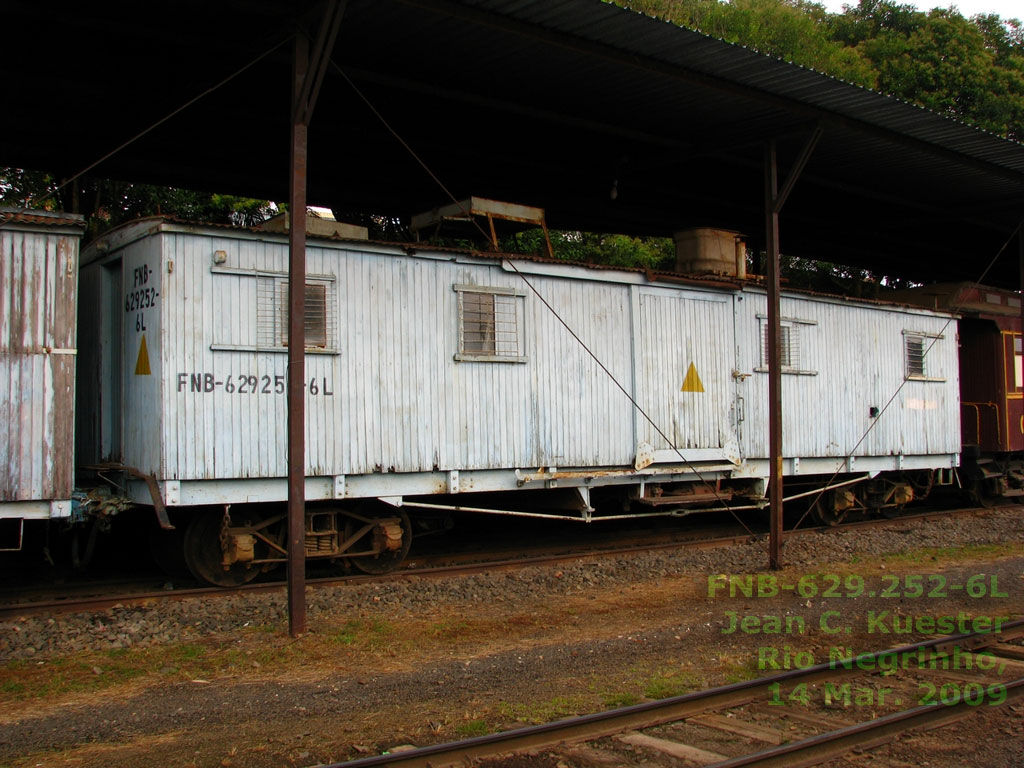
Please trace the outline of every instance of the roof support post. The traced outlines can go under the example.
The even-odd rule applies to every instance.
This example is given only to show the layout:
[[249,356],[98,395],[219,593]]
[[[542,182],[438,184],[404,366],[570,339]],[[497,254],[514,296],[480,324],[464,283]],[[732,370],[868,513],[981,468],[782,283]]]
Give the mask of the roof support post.
[[[307,125],[294,110],[291,131],[289,222],[289,289],[287,426],[288,438],[287,462],[288,466],[288,560],[287,567],[289,622],[290,636],[296,637],[304,633],[306,628],[305,581],[305,413],[304,390],[305,326],[305,261],[307,153]],[[293,87],[296,100],[307,77],[309,40],[301,33],[296,35],[294,44]]]
[[767,271],[767,321],[769,384],[768,388],[769,404],[769,484],[768,489],[770,512],[769,566],[773,569],[781,568],[781,545],[783,521],[782,510],[782,460],[781,385],[781,348],[779,249],[779,215],[776,205],[778,187],[776,145],[774,139],[765,146],[764,167],[766,232],[765,236]]
[[287,558],[289,633],[294,638],[306,631],[305,570],[305,319],[307,148],[308,127],[339,28],[345,4],[336,0],[331,0],[328,4],[311,60],[308,38],[300,29],[295,36],[294,47],[290,161],[288,330],[287,449],[287,529]]
[[769,407],[769,484],[768,491],[770,510],[769,567],[776,570],[782,567],[783,499],[782,380],[781,342],[779,213],[822,135],[822,128],[818,124],[802,149],[781,190],[779,189],[776,144],[774,138],[766,143],[764,153],[765,244],[767,267],[767,320],[769,385],[768,389]]

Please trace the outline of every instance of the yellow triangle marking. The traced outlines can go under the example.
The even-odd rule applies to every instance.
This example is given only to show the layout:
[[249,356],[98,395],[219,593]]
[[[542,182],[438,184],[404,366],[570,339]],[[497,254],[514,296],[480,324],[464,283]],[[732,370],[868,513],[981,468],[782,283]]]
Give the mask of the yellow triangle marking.
[[146,342],[145,334],[143,334],[135,368],[135,375],[151,375],[151,370],[150,366],[148,350]]
[[685,392],[705,392],[704,387],[692,361],[689,365],[681,390]]

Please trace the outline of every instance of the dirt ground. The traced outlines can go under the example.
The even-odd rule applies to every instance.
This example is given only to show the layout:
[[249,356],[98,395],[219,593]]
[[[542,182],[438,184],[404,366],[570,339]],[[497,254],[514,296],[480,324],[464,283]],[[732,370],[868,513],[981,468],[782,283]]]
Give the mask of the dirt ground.
[[[13,662],[0,668],[0,767],[62,766],[118,768],[141,765],[290,767],[326,764],[378,753],[406,744],[425,745],[619,706],[766,674],[803,651],[824,662],[834,646],[860,652],[902,645],[940,631],[935,616],[965,622],[1024,616],[1024,547],[1018,544],[990,553],[925,551],[893,559],[875,557],[842,566],[763,573],[759,597],[757,575],[697,572],[678,575],[639,572],[631,583],[598,584],[556,598],[543,594],[483,604],[441,597],[428,608],[339,607],[338,617],[293,641],[279,625],[206,638],[202,642]],[[857,757],[854,764],[884,766],[1011,766],[1024,764],[1024,706],[979,707],[979,717]],[[863,702],[851,704],[843,716],[854,721],[881,714],[883,708]],[[574,765],[571,755],[538,756],[535,764]],[[816,707],[815,701],[786,706]],[[750,575],[753,594],[744,594]]]

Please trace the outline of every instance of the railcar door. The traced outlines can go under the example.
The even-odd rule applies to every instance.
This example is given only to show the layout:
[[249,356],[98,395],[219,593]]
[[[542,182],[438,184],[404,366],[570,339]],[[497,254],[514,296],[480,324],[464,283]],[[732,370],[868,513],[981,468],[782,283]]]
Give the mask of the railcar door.
[[637,287],[634,294],[634,312],[636,318],[636,386],[638,402],[651,420],[638,413],[636,419],[637,445],[653,447],[653,463],[681,463],[680,453],[687,462],[722,461],[739,463],[740,457],[735,425],[735,385],[731,373],[735,366],[733,295],[657,288]]

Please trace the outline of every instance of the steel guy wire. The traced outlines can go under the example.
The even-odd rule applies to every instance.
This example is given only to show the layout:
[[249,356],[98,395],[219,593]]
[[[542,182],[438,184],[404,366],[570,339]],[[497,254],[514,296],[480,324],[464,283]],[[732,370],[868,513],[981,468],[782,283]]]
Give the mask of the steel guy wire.
[[0,227],[5,219],[20,215],[32,210],[31,206],[53,195],[115,155],[172,118],[184,111],[200,100],[219,89],[252,67],[292,39],[290,35],[276,43],[237,70],[214,85],[203,91],[107,153],[53,188],[30,198],[21,210],[14,214],[3,214],[4,219],[0,219]]
[[[793,527],[793,531],[800,526],[812,509],[816,506],[837,476],[841,473],[843,464],[847,463],[878,423],[910,379],[906,374],[900,384],[850,451],[839,462],[836,469],[825,485],[814,498],[808,508]],[[1006,249],[1015,236],[1024,236],[1024,224],[1020,224],[1010,234],[979,276],[970,286],[972,291],[978,288]],[[946,319],[938,335],[932,337],[930,343],[922,355],[922,359],[926,359],[928,354],[937,342],[944,334],[964,305],[967,299],[963,299],[953,309],[948,310],[952,315]]]
[[[504,260],[565,329],[627,398],[641,415],[654,429],[698,479],[701,483],[710,488],[722,508],[730,512],[734,518],[750,536],[756,539],[763,549],[763,542],[726,503],[719,493],[717,487],[708,483],[697,468],[686,458],[675,444],[654,421],[591,349],[575,332],[558,312],[516,266],[510,259]],[[457,205],[461,205],[455,196],[424,161],[389,123],[365,94],[355,84],[338,64],[332,58],[331,65],[349,85],[358,96],[391,134],[409,153],[412,157],[450,199]],[[484,237],[489,239],[489,235],[476,220],[469,217]],[[465,206],[462,211],[468,216],[469,210]]]

